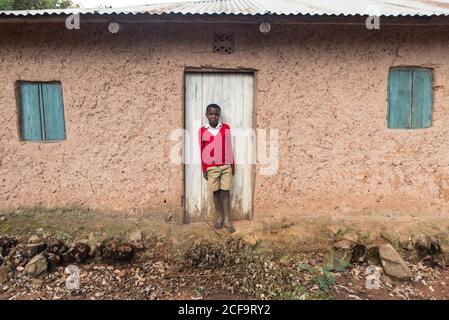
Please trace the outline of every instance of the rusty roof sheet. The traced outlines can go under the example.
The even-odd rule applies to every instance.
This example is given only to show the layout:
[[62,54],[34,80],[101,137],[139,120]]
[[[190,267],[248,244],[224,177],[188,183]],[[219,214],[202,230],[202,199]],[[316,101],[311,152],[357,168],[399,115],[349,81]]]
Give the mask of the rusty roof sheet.
[[68,15],[73,13],[103,15],[117,14],[126,15],[148,14],[152,15],[173,14],[185,15],[189,14],[198,15],[303,15],[325,15],[336,16],[341,15],[345,16],[366,15],[389,16],[449,16],[449,0],[331,0],[203,0],[197,1],[182,2],[163,4],[157,4],[120,8],[98,9],[68,9],[0,11],[0,16],[33,16],[56,15]]

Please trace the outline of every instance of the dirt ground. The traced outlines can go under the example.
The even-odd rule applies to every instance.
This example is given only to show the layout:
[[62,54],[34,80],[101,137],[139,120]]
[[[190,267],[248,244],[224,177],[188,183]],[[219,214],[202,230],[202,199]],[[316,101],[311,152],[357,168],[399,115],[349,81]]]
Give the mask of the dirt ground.
[[[249,300],[257,297],[239,292],[234,292],[227,287],[227,280],[234,278],[220,271],[190,272],[172,272],[170,265],[160,262],[153,263],[148,262],[122,266],[87,264],[81,266],[80,290],[70,291],[65,286],[66,275],[62,267],[38,279],[28,278],[21,272],[0,287],[0,300],[19,300],[42,299],[58,300],[62,299],[71,300],[99,300],[122,299],[157,300],[161,299],[198,300],[203,299],[210,300]],[[363,268],[358,266],[346,272],[335,274],[336,283],[329,292],[322,291],[314,285],[303,279],[304,289],[296,296],[289,291],[272,299],[302,300],[315,299],[360,300],[443,300],[449,299],[449,269],[437,269],[427,270],[426,276],[421,281],[393,281],[387,284],[382,284],[380,289],[370,290],[366,289],[364,277],[356,274]]]
[[[28,278],[20,268],[0,288],[0,300],[27,300],[31,299],[58,300],[99,300],[122,299],[157,300],[161,299],[198,300],[202,299],[223,300],[247,300],[261,298],[261,296],[249,290],[245,293],[236,283],[239,276],[227,270],[215,269],[189,270],[180,270],[178,266],[172,263],[153,261],[135,261],[131,264],[112,264],[94,263],[80,264],[80,290],[67,290],[65,283],[67,276],[63,266],[38,278]],[[296,287],[282,289],[272,296],[262,297],[267,299],[296,300],[322,299],[331,300],[442,300],[449,299],[449,272],[448,268],[428,267],[421,264],[410,265],[415,278],[411,281],[394,281],[382,282],[379,289],[368,290],[365,286],[364,265],[355,265],[348,267],[346,271],[331,273],[335,281],[328,290],[321,288],[318,280],[320,275],[312,275],[320,266],[301,265],[300,269],[293,267],[290,270],[296,280]],[[270,279],[260,280],[261,285]],[[270,272],[264,276],[270,277]]]
[[429,270],[426,278],[429,280],[411,281],[393,281],[387,284],[382,284],[381,288],[370,290],[366,289],[365,284],[365,280],[361,277],[354,277],[354,273],[346,273],[342,274],[337,277],[337,284],[334,289],[333,295],[333,299],[340,300],[445,300],[449,299],[449,270],[445,269]]
[[[34,299],[151,299],[230,299],[333,300],[367,300],[449,299],[449,269],[442,264],[430,264],[425,261],[405,259],[412,274],[410,281],[396,281],[382,274],[379,289],[367,289],[365,285],[367,263],[352,263],[337,271],[330,272],[323,268],[323,262],[329,247],[323,242],[308,240],[284,243],[280,239],[296,239],[305,234],[318,234],[312,223],[302,224],[282,221],[262,226],[258,232],[244,233],[245,224],[238,225],[238,232],[232,236],[198,224],[186,227],[173,225],[173,221],[165,219],[166,227],[159,227],[159,236],[151,221],[137,217],[124,219],[120,216],[95,215],[77,210],[59,210],[42,212],[25,210],[11,214],[5,214],[0,222],[0,237],[10,236],[25,244],[31,241],[45,242],[48,238],[56,237],[70,246],[83,238],[93,248],[106,238],[127,238],[138,226],[142,231],[144,239],[131,263],[106,262],[94,257],[82,263],[75,263],[80,269],[80,290],[70,290],[66,288],[66,264],[62,264],[37,277],[29,277],[24,270],[25,264],[12,267],[0,274],[0,300]],[[320,225],[329,225],[320,234],[330,238],[325,241],[370,241],[375,235],[360,237],[351,229],[340,226],[330,233],[334,227],[327,222]],[[394,237],[399,235],[385,233],[381,235],[395,243]],[[310,227],[310,233],[298,233],[305,225]],[[302,250],[288,251],[294,247]],[[176,236],[173,230],[179,230]]]

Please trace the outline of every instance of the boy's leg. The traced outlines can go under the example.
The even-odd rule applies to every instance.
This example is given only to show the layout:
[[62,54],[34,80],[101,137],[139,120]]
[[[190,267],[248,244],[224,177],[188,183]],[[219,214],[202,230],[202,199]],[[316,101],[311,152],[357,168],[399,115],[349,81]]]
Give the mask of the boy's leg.
[[225,165],[227,166],[223,166],[223,169],[220,182],[220,187],[221,191],[220,200],[222,205],[223,211],[223,215],[224,219],[223,221],[223,225],[230,233],[235,232],[235,229],[231,223],[230,212],[230,192],[232,185],[232,170],[230,165]]
[[212,167],[207,170],[208,176],[208,186],[209,190],[213,193],[213,198],[215,209],[217,216],[217,220],[214,226],[217,230],[221,228],[224,220],[222,207],[221,204],[220,181],[220,177],[221,173],[218,167]]
[[222,227],[224,219],[223,209],[221,199],[221,191],[219,190],[214,192],[213,193],[213,194],[215,209],[217,216],[217,220],[214,226],[217,229],[223,228]]
[[223,214],[224,218],[223,225],[228,231],[232,233],[235,232],[235,228],[233,226],[231,222],[230,215],[230,192],[226,190],[221,190],[220,200],[221,200],[223,208]]

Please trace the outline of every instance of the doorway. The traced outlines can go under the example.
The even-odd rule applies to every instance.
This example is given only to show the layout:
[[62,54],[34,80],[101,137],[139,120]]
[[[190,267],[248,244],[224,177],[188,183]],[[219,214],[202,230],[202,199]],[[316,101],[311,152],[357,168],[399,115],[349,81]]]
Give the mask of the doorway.
[[255,159],[254,108],[254,74],[247,72],[186,72],[185,77],[185,129],[187,133],[184,142],[184,148],[185,166],[184,170],[185,194],[185,213],[187,222],[211,221],[215,213],[211,194],[207,188],[207,182],[202,175],[198,134],[200,127],[206,124],[205,110],[208,104],[217,103],[222,109],[221,121],[230,125],[232,134],[235,159],[235,174],[231,194],[231,215],[233,220],[251,219],[253,214],[254,170]]

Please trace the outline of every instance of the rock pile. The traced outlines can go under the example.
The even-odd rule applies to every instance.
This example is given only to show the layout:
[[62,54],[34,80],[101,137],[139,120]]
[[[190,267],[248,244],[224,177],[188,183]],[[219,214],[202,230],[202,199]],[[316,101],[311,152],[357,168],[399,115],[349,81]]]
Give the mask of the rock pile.
[[[391,243],[384,243],[368,245],[347,240],[342,240],[334,244],[330,249],[324,260],[324,267],[330,270],[338,270],[343,264],[358,263],[364,263],[368,265],[378,266],[382,267],[383,271],[386,275],[398,280],[411,280],[413,275],[408,263],[402,257]],[[445,265],[447,259],[444,259],[444,252],[438,240],[427,236],[422,236],[409,243],[406,239],[402,239],[391,241],[398,244],[398,249],[402,252],[408,252],[407,256],[414,256],[409,252],[414,249],[414,252],[419,262],[432,267]],[[388,237],[383,236],[384,240]],[[391,235],[388,239],[392,239]]]
[[135,250],[133,244],[122,240],[116,239],[105,240],[98,248],[92,248],[89,244],[82,242],[77,242],[71,245],[66,244],[61,240],[53,238],[45,239],[40,239],[36,236],[31,236],[26,243],[20,243],[17,239],[10,237],[0,237],[0,283],[7,280],[8,272],[24,271],[27,276],[32,277],[38,277],[50,270],[54,270],[60,266],[72,263],[83,263],[90,259],[97,258],[105,261],[112,262],[121,261],[130,262],[134,257]]

